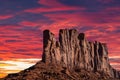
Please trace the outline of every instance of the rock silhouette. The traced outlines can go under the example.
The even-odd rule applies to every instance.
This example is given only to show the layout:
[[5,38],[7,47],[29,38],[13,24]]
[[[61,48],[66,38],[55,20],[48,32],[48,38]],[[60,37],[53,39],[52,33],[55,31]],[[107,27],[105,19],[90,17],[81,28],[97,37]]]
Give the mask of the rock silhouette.
[[43,51],[42,60],[37,63],[33,66],[25,70],[15,74],[9,74],[6,78],[5,76],[4,80],[115,80],[120,79],[120,72],[112,68],[109,62],[108,53],[107,47],[105,43],[102,43],[97,41],[93,42],[89,42],[86,38],[84,33],[78,33],[78,31],[74,29],[61,29],[59,32],[59,40],[57,41],[54,36],[55,35],[48,30],[45,30],[43,33]]

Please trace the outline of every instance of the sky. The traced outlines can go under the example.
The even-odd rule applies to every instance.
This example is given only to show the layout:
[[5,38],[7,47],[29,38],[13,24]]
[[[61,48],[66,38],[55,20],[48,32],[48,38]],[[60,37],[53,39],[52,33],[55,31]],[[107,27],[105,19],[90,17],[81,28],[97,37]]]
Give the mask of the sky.
[[107,43],[109,55],[109,59],[112,66],[116,69],[120,70],[120,18],[120,0],[0,0],[0,77],[4,77],[5,76],[9,73],[13,73],[18,72],[33,65],[38,61],[41,59],[42,51],[43,30],[47,29],[51,30],[58,38],[58,35],[59,29],[63,29],[66,28],[71,29],[75,28],[76,29],[80,32],[84,32],[86,35],[88,40],[92,41],[96,40],[101,42],[103,43]]

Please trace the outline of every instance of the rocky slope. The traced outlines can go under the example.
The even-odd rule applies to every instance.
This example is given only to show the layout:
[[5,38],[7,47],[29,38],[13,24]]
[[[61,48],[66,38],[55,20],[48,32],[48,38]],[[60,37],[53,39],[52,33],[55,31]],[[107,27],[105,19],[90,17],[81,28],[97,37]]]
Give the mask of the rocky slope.
[[113,69],[110,65],[108,57],[108,53],[106,44],[95,41],[96,42],[89,42],[86,38],[84,33],[79,33],[74,29],[69,30],[67,29],[61,29],[59,32],[59,41],[56,40],[53,33],[52,34],[49,30],[45,30],[43,33],[43,52],[42,61],[40,61],[35,65],[25,70],[15,74],[9,74],[6,78],[5,76],[4,80],[116,80],[120,78],[120,72]]

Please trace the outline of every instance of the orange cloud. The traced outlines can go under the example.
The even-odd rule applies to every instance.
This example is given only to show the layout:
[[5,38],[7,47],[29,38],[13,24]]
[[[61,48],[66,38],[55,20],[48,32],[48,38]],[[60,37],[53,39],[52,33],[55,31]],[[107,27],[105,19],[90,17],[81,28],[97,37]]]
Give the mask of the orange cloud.
[[3,72],[0,72],[0,78],[2,78],[6,76],[7,76],[7,74]]
[[7,74],[12,73],[16,73],[27,68],[28,68],[33,65],[38,61],[41,59],[34,58],[30,58],[28,59],[17,59],[9,60],[3,61],[5,60],[1,61],[0,62],[0,78],[5,77]]

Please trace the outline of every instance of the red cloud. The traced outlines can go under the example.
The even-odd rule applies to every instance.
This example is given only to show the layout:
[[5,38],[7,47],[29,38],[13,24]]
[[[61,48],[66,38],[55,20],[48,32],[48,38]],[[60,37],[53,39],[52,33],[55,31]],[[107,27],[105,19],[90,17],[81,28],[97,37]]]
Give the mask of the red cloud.
[[33,22],[27,21],[23,21],[19,23],[20,25],[27,26],[38,26],[40,24]]
[[69,6],[62,4],[59,2],[57,1],[59,0],[51,0],[53,1],[45,0],[39,0],[38,3],[47,7],[40,7],[26,10],[23,12],[37,13],[42,13],[47,12],[45,13],[52,12],[64,11],[68,11],[73,10],[71,11],[75,10],[73,11],[80,10],[85,10],[86,8],[81,7],[77,7]]
[[0,15],[0,20],[8,19],[9,18],[14,17],[11,15]]
[[37,13],[42,13],[47,12],[45,13],[51,12],[64,11],[68,11],[73,10],[71,11],[75,10],[73,11],[78,10],[85,10],[85,8],[81,8],[73,7],[61,6],[63,7],[56,7],[42,8],[43,7],[30,9],[24,11],[24,12]]
[[39,35],[37,37],[37,34],[41,32],[37,31],[39,32],[35,31],[36,32],[29,30],[31,31],[27,30],[28,31],[23,30],[19,31],[21,30],[18,30],[23,28],[24,30],[24,27],[19,25],[1,25],[0,28],[1,33],[0,34],[0,39],[1,37],[0,44],[0,51],[1,55],[0,53],[1,58],[5,60],[15,58],[39,58],[41,56],[42,52],[42,44],[41,40],[42,41]]
[[58,0],[51,0],[53,1],[47,0],[39,0],[38,3],[42,5],[51,7],[52,5],[52,7],[55,6],[55,7],[58,6],[62,6],[64,4],[59,3]]

